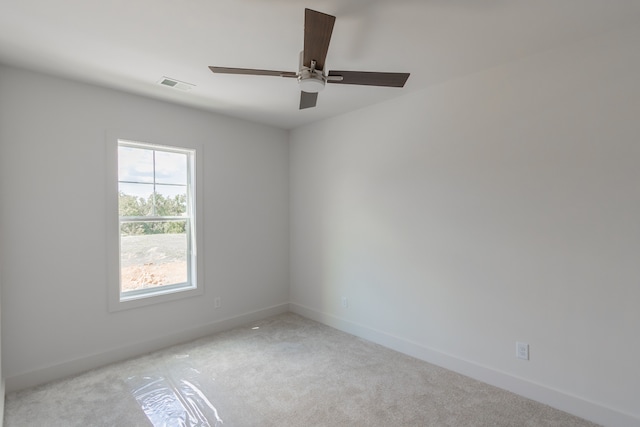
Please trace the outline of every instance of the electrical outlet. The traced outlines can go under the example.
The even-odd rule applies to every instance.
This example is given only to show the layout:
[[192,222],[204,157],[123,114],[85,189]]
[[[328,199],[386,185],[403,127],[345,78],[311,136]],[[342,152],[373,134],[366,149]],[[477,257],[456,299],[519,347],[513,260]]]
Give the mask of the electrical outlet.
[[516,342],[516,357],[523,360],[529,360],[529,344],[522,342]]
[[348,301],[347,297],[342,297],[341,300],[341,304],[343,308],[348,308]]
[[216,297],[214,300],[214,309],[217,309],[221,308],[221,299],[220,297]]

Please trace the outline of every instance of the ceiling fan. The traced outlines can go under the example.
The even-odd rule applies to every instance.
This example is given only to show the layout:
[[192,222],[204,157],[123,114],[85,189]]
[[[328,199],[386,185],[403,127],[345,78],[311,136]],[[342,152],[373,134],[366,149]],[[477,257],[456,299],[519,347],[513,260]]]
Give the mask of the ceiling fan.
[[309,9],[305,9],[304,44],[304,49],[300,54],[300,64],[298,72],[237,68],[210,66],[210,70],[215,73],[272,76],[292,78],[297,78],[301,91],[300,104],[299,108],[304,109],[316,106],[318,94],[324,87],[326,83],[362,85],[393,87],[403,87],[409,77],[410,73],[371,72],[359,71],[339,71],[333,70],[325,74],[325,62],[336,17]]

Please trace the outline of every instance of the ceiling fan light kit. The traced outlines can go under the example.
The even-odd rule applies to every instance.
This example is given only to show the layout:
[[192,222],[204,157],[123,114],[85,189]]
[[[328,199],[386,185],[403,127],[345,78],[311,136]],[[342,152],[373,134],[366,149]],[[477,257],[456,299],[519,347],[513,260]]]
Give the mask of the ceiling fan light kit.
[[302,74],[299,78],[299,84],[301,91],[309,93],[317,93],[323,90],[325,85],[326,79],[322,76],[310,75],[304,78]]
[[296,77],[301,91],[300,104],[299,109],[311,108],[316,106],[318,93],[324,89],[326,83],[333,83],[359,85],[393,87],[403,88],[409,76],[409,73],[370,72],[356,71],[332,71],[325,73],[325,62],[336,17],[309,9],[305,9],[304,49],[300,54],[300,66],[297,72],[236,68],[209,66],[210,70],[215,73],[290,77]]

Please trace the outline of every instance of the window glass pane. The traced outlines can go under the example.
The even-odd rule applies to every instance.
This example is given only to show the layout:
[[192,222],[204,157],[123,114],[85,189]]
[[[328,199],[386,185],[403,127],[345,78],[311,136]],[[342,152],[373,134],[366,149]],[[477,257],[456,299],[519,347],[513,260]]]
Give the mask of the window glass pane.
[[187,185],[187,155],[184,153],[179,153],[156,151],[155,157],[156,175],[156,182],[160,184],[176,184]]
[[169,185],[156,185],[156,214],[159,216],[187,216],[187,186]]
[[119,181],[139,182],[153,183],[153,150],[123,146],[118,146],[118,177]]
[[158,287],[169,285],[187,283],[188,279],[187,221],[125,222],[121,224],[120,248],[121,292]]
[[119,183],[119,216],[147,216],[153,214],[153,184],[141,184]]

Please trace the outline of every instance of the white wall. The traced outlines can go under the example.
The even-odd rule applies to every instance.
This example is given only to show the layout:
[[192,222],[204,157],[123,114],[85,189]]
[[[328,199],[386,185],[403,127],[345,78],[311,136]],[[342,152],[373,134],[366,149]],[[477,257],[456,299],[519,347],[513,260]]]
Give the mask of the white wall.
[[[640,142],[640,29],[625,29],[564,47],[293,131],[291,135],[291,300],[294,311],[608,425],[638,425],[640,421],[640,339]],[[515,359],[515,340],[529,342],[532,357],[528,362]],[[340,297],[346,296],[350,306],[342,309]]]
[[[3,261],[2,281],[3,369],[9,390],[28,386],[211,332],[258,315],[288,310],[288,135],[285,131],[92,86],[7,67],[0,68],[0,257]],[[205,296],[114,313],[107,311],[106,199],[105,133],[109,130],[131,130],[138,134],[161,134],[168,139],[186,138],[204,145],[204,232]],[[222,308],[214,310],[214,297],[221,296]]]
[[[2,260],[0,257],[0,427],[2,427],[4,418],[5,389],[5,383],[4,376],[2,368],[2,348],[1,344],[2,340],[2,330],[1,321],[2,317],[1,308],[2,282]],[[2,240],[2,235],[0,232],[0,243]]]

